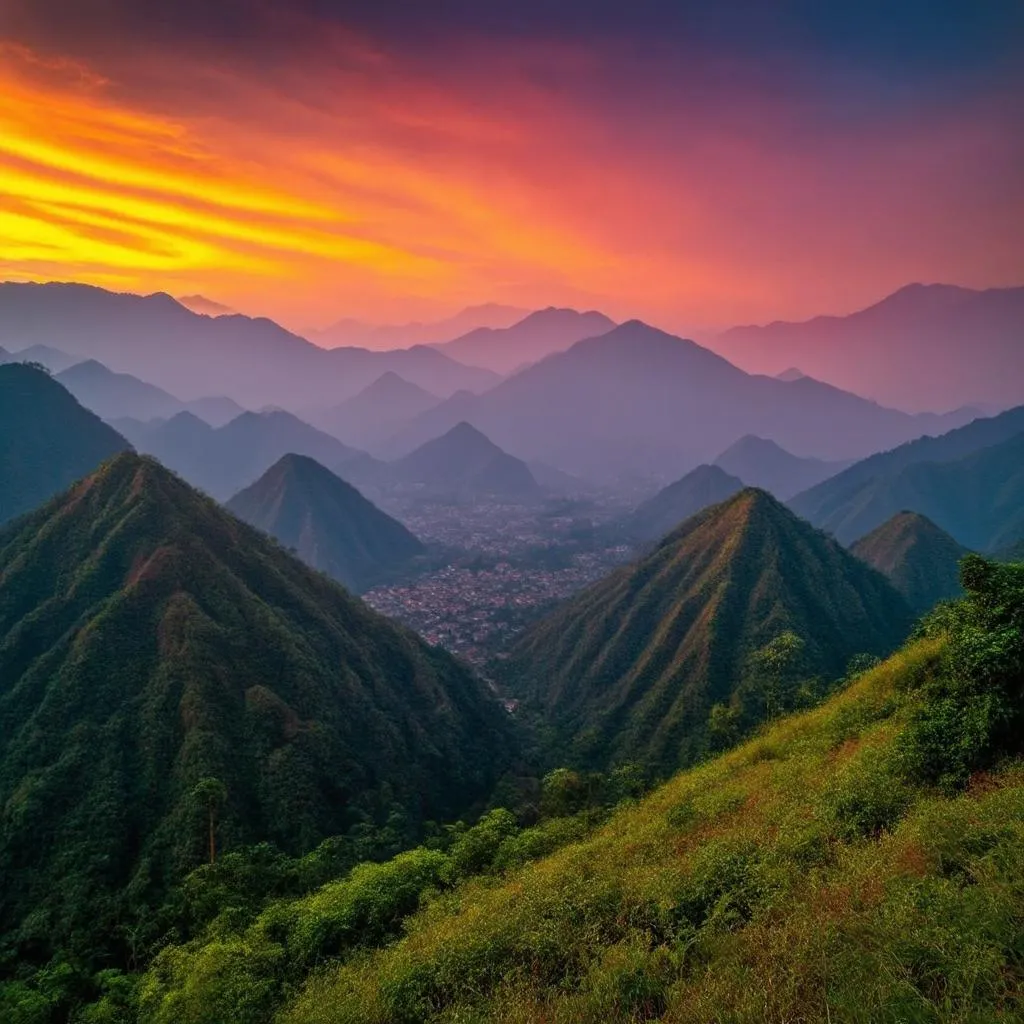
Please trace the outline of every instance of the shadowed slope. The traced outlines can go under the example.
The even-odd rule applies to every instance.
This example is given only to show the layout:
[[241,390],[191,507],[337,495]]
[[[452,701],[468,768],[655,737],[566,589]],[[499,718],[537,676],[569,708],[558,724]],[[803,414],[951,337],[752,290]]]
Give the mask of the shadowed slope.
[[44,371],[24,364],[13,363],[0,366],[0,523],[36,507],[117,452],[131,447],[123,437],[80,404],[71,394]]
[[369,588],[396,571],[424,550],[422,543],[400,523],[376,507],[351,486],[311,458],[288,453],[273,466],[256,482],[227,502],[227,508],[247,522],[274,536],[311,566],[326,573],[358,592]]
[[925,516],[911,512],[902,512],[850,546],[851,553],[887,576],[916,612],[923,613],[942,600],[959,596],[962,592],[959,581],[959,561],[968,551]]

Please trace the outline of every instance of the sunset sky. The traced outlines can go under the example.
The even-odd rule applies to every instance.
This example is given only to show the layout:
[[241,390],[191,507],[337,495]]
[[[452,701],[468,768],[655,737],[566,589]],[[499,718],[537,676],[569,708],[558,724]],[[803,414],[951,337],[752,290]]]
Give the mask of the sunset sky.
[[590,307],[680,330],[851,311],[911,281],[942,281],[978,287],[1024,283],[1024,5],[1017,0],[673,3],[568,0],[377,2],[234,0],[0,0],[0,277],[13,280],[80,280],[122,290],[203,295],[300,329],[351,316],[386,322],[443,316],[474,302]]

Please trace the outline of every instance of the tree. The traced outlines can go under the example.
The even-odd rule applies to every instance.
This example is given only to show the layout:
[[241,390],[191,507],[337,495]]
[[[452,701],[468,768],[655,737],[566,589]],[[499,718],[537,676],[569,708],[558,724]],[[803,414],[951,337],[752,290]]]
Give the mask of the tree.
[[212,777],[207,777],[200,780],[193,789],[192,794],[197,803],[205,809],[208,821],[209,863],[214,864],[216,860],[216,828],[218,815],[227,799],[227,789],[221,781]]

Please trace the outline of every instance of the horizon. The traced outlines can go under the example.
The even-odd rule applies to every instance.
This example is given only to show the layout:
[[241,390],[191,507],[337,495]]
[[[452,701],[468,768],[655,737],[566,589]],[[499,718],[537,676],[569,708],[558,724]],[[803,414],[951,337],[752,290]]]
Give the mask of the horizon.
[[975,289],[1015,286],[1024,260],[1024,139],[1017,127],[1024,84],[1024,14],[1013,4],[885,7],[824,10],[793,0],[767,13],[741,0],[714,9],[647,2],[628,12],[601,5],[584,20],[575,2],[554,11],[530,2],[512,12],[446,2],[427,19],[387,5],[283,4],[238,0],[213,14],[189,4],[158,3],[138,18],[129,5],[13,0],[0,23],[0,181],[9,198],[0,211],[0,277],[11,281],[69,279],[121,291],[200,295],[304,334],[347,318],[382,324],[435,321],[480,303],[602,310],[617,321],[634,318],[695,337],[732,326],[848,314],[916,281],[952,282]]

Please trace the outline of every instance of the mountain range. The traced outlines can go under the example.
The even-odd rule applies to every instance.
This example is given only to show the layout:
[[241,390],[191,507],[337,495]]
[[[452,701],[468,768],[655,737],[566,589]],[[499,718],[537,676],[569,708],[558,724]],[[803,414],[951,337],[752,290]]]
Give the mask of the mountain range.
[[906,637],[913,617],[906,603],[884,577],[796,516],[764,491],[748,489],[684,522],[644,558],[584,590],[523,634],[504,664],[501,679],[528,712],[538,715],[560,760],[590,768],[634,760],[666,773],[701,756],[709,749],[713,705],[735,706],[739,718],[752,723],[764,717],[768,693],[757,694],[751,668],[752,654],[795,633],[801,685],[825,686],[841,676],[855,654],[886,655]]
[[392,577],[426,549],[408,529],[363,497],[359,491],[307,456],[286,454],[253,484],[228,501],[226,507],[241,519],[273,536],[310,566],[327,574],[358,593]]
[[533,313],[512,325],[504,328],[482,327],[434,347],[452,358],[469,365],[484,367],[502,375],[506,375],[557,352],[564,351],[580,340],[602,335],[615,326],[614,321],[597,311],[578,312],[572,309],[550,307]]
[[283,456],[290,453],[305,455],[334,471],[360,466],[365,472],[374,460],[282,410],[270,410],[259,413],[245,412],[220,428],[213,428],[191,413],[183,412],[167,420],[144,423],[130,420],[116,420],[116,424],[140,452],[152,455],[196,487],[221,500],[225,500],[255,481]]
[[460,389],[483,390],[498,382],[498,376],[484,369],[467,367],[424,345],[385,353],[350,347],[328,351],[266,319],[235,314],[212,317],[194,313],[168,295],[160,293],[147,296],[119,294],[79,284],[0,283],[0,345],[13,351],[37,344],[51,345],[80,359],[95,359],[116,372],[129,373],[185,400],[223,393],[248,409],[271,405],[296,409],[333,405],[355,394],[389,370],[437,395],[446,396]]
[[744,482],[716,465],[701,465],[638,506],[622,523],[622,532],[634,542],[649,543],[658,540],[707,507],[719,504],[745,488]]
[[322,330],[309,329],[303,332],[304,336],[327,348],[350,346],[374,349],[394,349],[445,342],[478,328],[506,328],[526,317],[530,311],[522,308],[494,303],[487,303],[468,307],[451,317],[436,321],[422,322],[417,321],[401,324],[376,324],[353,319],[343,319]]
[[829,461],[794,456],[775,442],[747,434],[732,445],[716,458],[714,464],[751,486],[761,488],[784,500],[836,474],[850,464],[845,461]]
[[0,524],[25,513],[46,501],[113,455],[130,447],[127,440],[84,407],[44,370],[19,363],[0,365]]
[[872,306],[848,316],[822,316],[800,323],[775,322],[766,326],[736,327],[711,341],[714,350],[751,372],[772,374],[793,366],[838,386],[898,408],[943,410],[984,401],[1006,407],[1024,403],[1024,287],[976,290],[939,284],[931,285],[908,285]]
[[398,802],[409,821],[450,820],[487,796],[513,749],[507,714],[464,667],[377,614],[147,457],[124,452],[42,508],[0,530],[0,806],[5,808],[0,831],[0,929],[5,946],[44,963],[52,949],[117,952],[127,941],[120,924],[160,905],[170,886],[217,851],[265,841],[298,854],[367,820],[383,821]]
[[969,552],[926,517],[914,512],[901,512],[853,544],[850,549],[851,553],[884,574],[904,597],[916,613],[923,614],[941,601],[958,597],[963,593],[959,578],[959,562]]
[[940,437],[924,439],[866,459],[792,499],[790,505],[796,512],[848,544],[860,538],[900,511],[911,510],[925,515],[971,550],[997,550],[1024,535],[1024,469],[1020,460],[1024,438],[1024,406],[988,419],[982,419]]
[[331,408],[309,411],[306,416],[310,423],[355,447],[372,448],[385,442],[407,422],[441,403],[441,399],[422,388],[405,380],[392,371],[387,371],[356,395]]
[[587,478],[608,480],[625,475],[675,477],[715,457],[746,433],[770,439],[797,455],[827,460],[855,459],[927,433],[939,433],[964,422],[971,414],[909,416],[808,378],[787,382],[746,373],[707,349],[633,320],[528,367],[481,395],[459,393],[413,420],[389,444],[389,454],[402,454],[465,419],[507,451],[523,459],[540,459],[562,470]]

